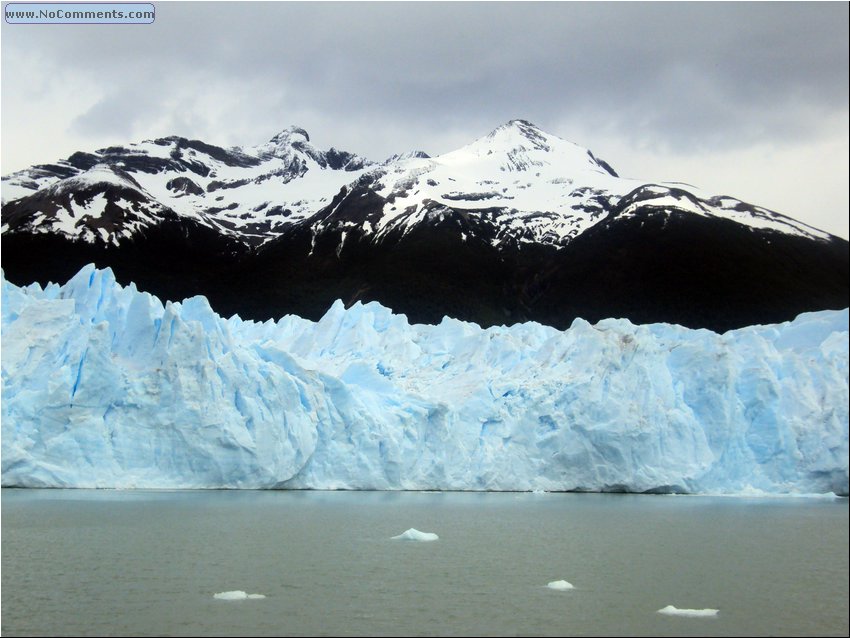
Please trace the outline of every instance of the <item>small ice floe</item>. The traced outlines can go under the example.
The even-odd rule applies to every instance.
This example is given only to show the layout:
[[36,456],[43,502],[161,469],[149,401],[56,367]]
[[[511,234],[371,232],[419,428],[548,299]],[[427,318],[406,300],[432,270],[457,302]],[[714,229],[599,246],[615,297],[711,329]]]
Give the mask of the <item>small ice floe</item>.
[[567,581],[563,580],[558,580],[547,583],[547,587],[551,589],[562,591],[574,589],[573,585]]
[[391,538],[395,540],[420,541],[420,542],[435,541],[439,539],[438,535],[434,533],[422,532],[412,528],[411,528],[401,534]]
[[228,591],[214,594],[214,599],[225,600],[234,600],[257,599],[263,599],[267,597],[262,594],[249,594],[240,590],[236,590],[232,591]]
[[671,605],[670,605],[658,610],[658,613],[674,616],[693,617],[713,617],[717,615],[719,610],[707,608],[705,609],[679,609]]

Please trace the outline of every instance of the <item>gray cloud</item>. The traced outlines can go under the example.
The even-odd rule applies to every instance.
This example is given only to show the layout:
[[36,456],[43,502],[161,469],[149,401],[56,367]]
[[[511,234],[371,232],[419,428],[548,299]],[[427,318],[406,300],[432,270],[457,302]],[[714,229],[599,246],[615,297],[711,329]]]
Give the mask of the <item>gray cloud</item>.
[[[340,3],[162,3],[155,25],[16,31],[4,25],[4,46],[34,45],[52,52],[54,67],[99,77],[114,102],[128,101],[141,90],[160,91],[172,82],[205,90],[199,79],[213,72],[221,80],[254,78],[271,86],[286,86],[286,98],[274,106],[284,110],[302,103],[335,117],[379,116],[444,125],[449,122],[496,124],[506,116],[523,115],[545,121],[576,113],[608,117],[625,134],[632,134],[635,122],[672,145],[750,143],[753,135],[818,135],[817,122],[798,119],[799,104],[817,105],[822,110],[847,108],[847,4],[737,3],[580,4],[566,3]],[[246,108],[265,97],[245,96]],[[96,110],[78,123],[95,123]],[[149,112],[151,106],[142,99],[137,108]]]

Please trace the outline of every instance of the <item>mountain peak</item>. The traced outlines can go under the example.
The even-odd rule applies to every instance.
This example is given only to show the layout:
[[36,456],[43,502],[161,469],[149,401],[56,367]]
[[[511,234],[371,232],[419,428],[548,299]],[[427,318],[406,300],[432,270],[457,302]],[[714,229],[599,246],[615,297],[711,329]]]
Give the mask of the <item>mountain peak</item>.
[[523,131],[537,131],[542,132],[542,130],[530,121],[523,119],[511,119],[503,126],[516,128]]
[[275,135],[267,142],[256,147],[256,151],[260,158],[276,157],[284,159],[292,157],[293,149],[299,150],[303,150],[307,147],[312,148],[309,136],[305,129],[292,125],[282,130]]
[[486,136],[487,140],[501,144],[506,144],[511,147],[521,146],[529,150],[528,146],[530,142],[531,148],[548,152],[551,148],[551,136],[529,121],[522,119],[513,119],[498,127]]
[[[573,175],[589,171],[596,173],[602,170],[613,177],[613,171],[601,165],[587,149],[546,132],[527,120],[521,119],[512,119],[467,146],[442,156],[441,159],[453,163],[471,161],[495,162],[496,170],[509,172],[533,170],[537,172],[541,166],[557,165],[559,173]],[[556,174],[551,179],[559,178]]]
[[506,123],[501,125],[492,131],[487,137],[494,138],[506,134],[517,135],[521,137],[532,141],[545,139],[548,135],[536,125],[525,119],[511,119]]
[[382,164],[387,165],[396,162],[412,159],[429,159],[432,157],[427,153],[420,150],[414,150],[406,152],[394,154],[382,162]]
[[298,139],[302,137],[304,141],[309,142],[310,138],[306,130],[298,126],[292,125],[282,130],[268,141],[273,144],[290,143],[297,141],[302,141]]

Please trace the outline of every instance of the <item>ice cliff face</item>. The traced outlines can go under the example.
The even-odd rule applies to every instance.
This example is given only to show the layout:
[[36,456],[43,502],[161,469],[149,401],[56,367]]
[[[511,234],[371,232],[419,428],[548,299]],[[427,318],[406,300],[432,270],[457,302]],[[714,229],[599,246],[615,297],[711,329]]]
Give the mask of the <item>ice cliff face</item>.
[[2,279],[2,482],[3,486],[60,487],[574,490],[807,493],[848,493],[848,310],[811,313],[785,324],[745,328],[722,334],[662,324],[636,326],[624,320],[605,320],[593,326],[578,319],[566,332],[532,323],[486,329],[449,319],[436,326],[415,325],[377,304],[334,305],[318,323],[291,316],[262,324],[218,317],[203,297],[163,305],[157,298],[116,284],[112,272],[86,267],[65,286],[19,288]]

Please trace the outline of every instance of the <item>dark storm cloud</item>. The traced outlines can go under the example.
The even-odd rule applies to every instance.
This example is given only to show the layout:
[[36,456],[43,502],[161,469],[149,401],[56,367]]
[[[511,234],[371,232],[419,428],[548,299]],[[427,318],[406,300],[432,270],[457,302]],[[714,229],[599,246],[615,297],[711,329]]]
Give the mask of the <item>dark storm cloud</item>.
[[822,116],[848,107],[848,7],[846,3],[687,3],[624,4],[531,3],[159,3],[156,23],[149,27],[87,28],[88,38],[75,29],[15,31],[4,27],[4,46],[35,46],[55,69],[89,74],[103,83],[105,98],[73,123],[83,131],[128,129],[155,113],[158,103],[142,93],[162,96],[162,109],[176,90],[204,92],[207,78],[254,87],[255,93],[243,96],[246,116],[297,111],[321,114],[330,121],[435,128],[450,126],[483,132],[512,117],[526,117],[545,127],[547,123],[575,118],[626,136],[650,138],[674,148],[748,144],[765,136],[784,140],[825,134]]

